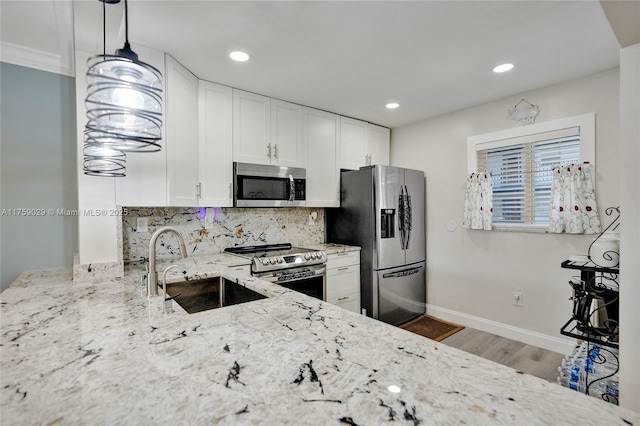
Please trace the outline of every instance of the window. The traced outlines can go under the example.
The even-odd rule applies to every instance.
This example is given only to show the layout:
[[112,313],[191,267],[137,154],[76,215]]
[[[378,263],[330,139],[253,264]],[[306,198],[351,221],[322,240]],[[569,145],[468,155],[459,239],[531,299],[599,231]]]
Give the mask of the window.
[[493,209],[492,222],[495,229],[539,230],[544,231],[548,226],[550,202],[550,193],[554,166],[594,160],[594,113],[588,115],[536,124],[485,135],[476,136],[468,138],[469,172],[487,172],[492,176],[493,192]]

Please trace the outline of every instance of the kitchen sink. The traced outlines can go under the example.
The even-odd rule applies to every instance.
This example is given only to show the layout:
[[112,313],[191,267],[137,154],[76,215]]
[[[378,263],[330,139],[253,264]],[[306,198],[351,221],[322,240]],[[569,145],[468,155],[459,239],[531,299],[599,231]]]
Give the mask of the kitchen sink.
[[[200,279],[167,284],[167,297],[172,297],[184,310],[190,314],[231,305],[239,304],[266,298],[266,297],[252,290],[221,277]],[[220,283],[223,282],[223,294],[221,299],[220,290]]]

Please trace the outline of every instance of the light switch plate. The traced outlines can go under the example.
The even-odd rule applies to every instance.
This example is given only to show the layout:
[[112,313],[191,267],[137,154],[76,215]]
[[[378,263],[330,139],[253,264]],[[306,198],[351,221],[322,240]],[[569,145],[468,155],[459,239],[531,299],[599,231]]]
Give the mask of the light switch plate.
[[136,228],[136,232],[140,233],[144,232],[148,232],[148,218],[146,217],[138,217],[137,220]]

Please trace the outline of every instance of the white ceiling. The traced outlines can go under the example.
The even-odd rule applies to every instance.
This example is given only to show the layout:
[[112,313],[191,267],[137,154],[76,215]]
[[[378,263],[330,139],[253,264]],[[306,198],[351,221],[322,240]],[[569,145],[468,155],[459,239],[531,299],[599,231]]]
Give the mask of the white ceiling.
[[[618,67],[620,47],[598,1],[259,1],[211,1],[129,0],[129,40],[133,43],[168,52],[200,78],[242,89],[391,127],[395,127],[498,99],[512,97],[527,91]],[[53,39],[60,40],[60,27],[50,23],[55,19],[46,5],[64,0],[28,1],[2,0],[2,41],[47,51],[55,50]],[[74,0],[76,49],[92,53],[102,51],[102,3],[96,0]],[[124,5],[107,5],[107,50],[122,46],[122,16]],[[226,55],[235,48],[247,51],[253,57],[248,63],[234,63]],[[511,61],[516,67],[509,73],[498,75],[491,71],[493,65]],[[400,108],[388,111],[383,105],[392,101],[400,103]]]

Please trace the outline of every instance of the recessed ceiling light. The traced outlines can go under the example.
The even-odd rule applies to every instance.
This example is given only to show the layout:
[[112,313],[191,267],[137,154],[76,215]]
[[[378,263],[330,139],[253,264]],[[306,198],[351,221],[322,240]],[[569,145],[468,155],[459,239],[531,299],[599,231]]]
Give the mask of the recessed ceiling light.
[[389,392],[396,393],[397,393],[401,392],[401,388],[399,386],[395,385],[391,385],[387,388]]
[[235,61],[242,62],[248,61],[250,57],[246,52],[240,51],[234,51],[229,54],[229,57]]
[[493,72],[498,73],[502,73],[511,70],[514,66],[513,64],[509,63],[505,63],[496,66],[493,68]]
[[394,109],[399,107],[399,104],[397,103],[388,103],[386,106],[387,109]]

